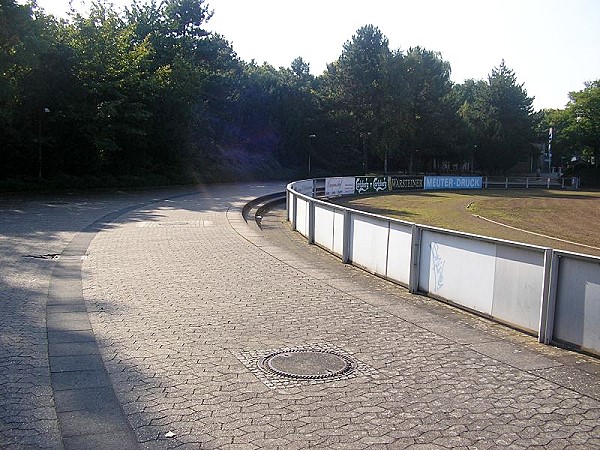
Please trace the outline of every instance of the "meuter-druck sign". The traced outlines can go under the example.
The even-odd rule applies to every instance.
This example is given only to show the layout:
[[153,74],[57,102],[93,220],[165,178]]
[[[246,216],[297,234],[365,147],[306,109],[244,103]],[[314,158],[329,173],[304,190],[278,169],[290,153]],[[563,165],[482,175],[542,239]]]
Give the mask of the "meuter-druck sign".
[[326,178],[325,183],[325,196],[350,195],[354,194],[355,184],[355,177],[332,177],[330,178]]
[[424,185],[424,177],[400,176],[391,176],[390,178],[392,190],[414,190],[423,189]]
[[380,192],[387,191],[389,190],[388,177],[355,177],[355,193],[358,194]]
[[445,190],[450,189],[454,190],[467,189],[482,189],[482,177],[472,177],[450,176],[424,176],[424,190]]

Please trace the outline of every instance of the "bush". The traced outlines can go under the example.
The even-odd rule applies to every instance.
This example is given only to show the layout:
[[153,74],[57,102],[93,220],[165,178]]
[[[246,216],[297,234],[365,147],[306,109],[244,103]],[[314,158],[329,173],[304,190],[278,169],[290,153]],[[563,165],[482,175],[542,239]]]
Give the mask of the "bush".
[[567,177],[571,177],[575,176],[580,178],[580,187],[584,188],[595,187],[600,187],[600,170],[592,165],[586,164],[580,164],[569,168],[565,171],[564,176]]

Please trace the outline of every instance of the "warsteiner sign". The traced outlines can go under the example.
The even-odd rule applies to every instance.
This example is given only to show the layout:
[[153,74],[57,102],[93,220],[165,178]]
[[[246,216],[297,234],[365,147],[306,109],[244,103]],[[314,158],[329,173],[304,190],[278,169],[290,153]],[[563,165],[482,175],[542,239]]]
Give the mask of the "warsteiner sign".
[[400,176],[390,176],[391,185],[391,189],[395,191],[398,190],[418,190],[424,188],[424,177]]
[[355,194],[371,193],[389,191],[389,186],[388,177],[355,177]]

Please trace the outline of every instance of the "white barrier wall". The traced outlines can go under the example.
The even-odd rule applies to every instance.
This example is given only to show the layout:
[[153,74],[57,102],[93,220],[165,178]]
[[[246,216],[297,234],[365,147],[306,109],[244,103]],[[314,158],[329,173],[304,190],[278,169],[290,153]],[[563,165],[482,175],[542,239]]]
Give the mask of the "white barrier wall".
[[351,219],[350,243],[349,256],[351,261],[357,265],[362,267],[373,273],[385,276],[387,275],[387,253],[389,233],[389,220],[372,216],[352,214]]
[[314,237],[316,243],[324,247],[333,253],[335,234],[334,223],[335,219],[334,208],[329,208],[324,205],[315,205],[315,233]]
[[419,290],[453,302],[491,316],[493,296],[496,246],[487,242],[476,241],[467,237],[450,235],[428,230],[424,230],[422,235],[421,246],[419,282]]
[[302,234],[303,236],[308,237],[309,225],[309,201],[306,199],[298,197],[296,201],[296,230]]
[[554,327],[554,337],[561,341],[579,346],[590,351],[598,352],[600,348],[600,258],[583,258],[565,253],[559,255],[560,264],[558,270]]
[[328,206],[321,204],[315,204],[315,210],[314,237],[315,243],[323,247],[337,256],[342,257],[343,253],[344,235],[344,213],[332,206]]
[[294,208],[293,207],[293,200],[295,197],[292,192],[288,191],[287,194],[286,204],[287,214],[287,219],[289,222],[293,222],[293,216],[295,212]]
[[406,286],[410,284],[412,235],[412,226],[395,222],[390,222],[388,250],[387,273],[387,277]]
[[344,212],[339,210],[334,210],[334,226],[333,253],[338,256],[342,257],[344,252],[344,239],[345,217]]
[[544,278],[544,248],[526,246],[520,247],[499,240],[495,242],[469,235],[449,235],[441,231],[424,230],[421,245],[421,257],[419,277],[419,290],[476,311],[526,330],[537,333],[540,321],[540,313]]
[[543,249],[522,246],[520,247],[497,244],[496,251],[496,262],[494,278],[494,298],[491,316],[536,333],[540,323],[540,311],[543,293],[544,277],[544,253]]
[[[550,249],[419,225],[341,207],[294,192],[292,183],[288,188],[288,216],[298,232],[338,256],[345,262],[350,262],[371,272],[408,286],[411,292],[421,292],[453,303],[538,335],[540,341],[549,343],[553,340],[575,346],[600,355],[600,258],[555,251]],[[309,180],[304,180],[301,186],[308,191]],[[320,186],[316,181],[309,186]]]

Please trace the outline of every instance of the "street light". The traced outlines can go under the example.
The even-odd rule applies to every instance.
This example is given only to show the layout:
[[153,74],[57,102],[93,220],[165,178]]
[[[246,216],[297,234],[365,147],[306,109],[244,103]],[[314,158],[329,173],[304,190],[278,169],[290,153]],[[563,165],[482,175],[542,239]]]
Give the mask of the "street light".
[[364,132],[360,133],[361,137],[362,137],[363,143],[363,168],[365,176],[367,173],[368,167],[368,155],[366,142],[367,138],[371,136],[371,132]]
[[317,137],[316,136],[315,134],[312,134],[308,136],[309,138],[309,143],[308,162],[308,174],[310,178],[311,172],[311,156],[313,144],[313,140]]
[[38,177],[41,181],[42,177],[42,123],[44,115],[50,113],[50,108],[44,107],[41,114],[40,114],[38,126]]

